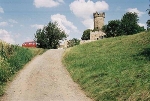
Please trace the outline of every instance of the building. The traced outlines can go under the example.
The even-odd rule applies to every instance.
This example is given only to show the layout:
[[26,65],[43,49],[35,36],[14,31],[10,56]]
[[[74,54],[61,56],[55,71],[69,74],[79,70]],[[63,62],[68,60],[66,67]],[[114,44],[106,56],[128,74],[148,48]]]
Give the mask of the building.
[[24,42],[22,45],[22,47],[36,47],[36,42],[34,41],[30,41],[32,42]]
[[105,13],[104,12],[102,13],[95,12],[97,13],[93,13],[94,23],[94,30],[101,30],[104,25],[104,23]]
[[104,22],[105,14],[104,12],[102,13],[95,12],[97,13],[93,13],[94,23],[94,30],[90,32],[90,40],[96,40],[103,39],[106,34],[102,31],[102,27],[104,26]]
[[90,34],[90,40],[96,40],[103,39],[106,34],[104,32],[100,31],[91,31]]

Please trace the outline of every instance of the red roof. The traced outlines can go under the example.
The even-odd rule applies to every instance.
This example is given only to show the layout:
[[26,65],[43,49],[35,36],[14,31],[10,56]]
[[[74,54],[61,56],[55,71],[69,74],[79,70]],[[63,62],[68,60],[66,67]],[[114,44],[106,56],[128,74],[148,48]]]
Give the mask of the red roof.
[[32,42],[24,42],[22,45],[22,47],[36,47],[36,42],[34,41],[30,41]]

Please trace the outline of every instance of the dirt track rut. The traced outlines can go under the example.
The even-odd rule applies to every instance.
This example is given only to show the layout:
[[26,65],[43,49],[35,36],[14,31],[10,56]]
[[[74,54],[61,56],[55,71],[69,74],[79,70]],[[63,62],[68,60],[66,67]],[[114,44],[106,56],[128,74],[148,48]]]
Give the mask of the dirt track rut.
[[62,64],[61,62],[61,58],[64,51],[63,49],[58,49],[56,50],[49,50],[43,54],[34,58],[31,62],[27,64],[23,70],[18,74],[14,80],[10,85],[7,90],[6,93],[2,99],[2,101],[92,101],[90,98],[86,97],[84,93],[80,89],[76,83],[74,83],[66,69]]

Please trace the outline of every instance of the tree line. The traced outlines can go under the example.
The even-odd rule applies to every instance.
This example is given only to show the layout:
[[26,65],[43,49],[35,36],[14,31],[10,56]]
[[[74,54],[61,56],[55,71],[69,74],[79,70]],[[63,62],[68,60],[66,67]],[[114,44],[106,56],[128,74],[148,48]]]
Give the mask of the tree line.
[[[113,20],[109,21],[107,25],[104,25],[101,30],[106,33],[106,37],[114,37],[124,35],[130,35],[135,34],[140,32],[145,31],[144,26],[142,27],[138,25],[139,18],[137,14],[136,13],[128,12],[126,13],[125,13],[121,19],[122,20]],[[88,29],[84,31],[82,36],[81,39],[84,40],[89,40],[90,38],[90,31],[93,31],[90,29]]]
[[[114,37],[124,35],[130,35],[135,34],[140,32],[145,31],[144,27],[139,26],[138,24],[139,18],[137,14],[135,13],[134,13],[129,12],[125,13],[121,19],[122,20],[113,20],[109,21],[107,25],[105,25],[102,27],[102,31],[106,33],[106,37]],[[38,29],[35,34],[35,39],[33,40],[37,43],[37,47],[41,48],[50,49],[57,49],[60,45],[60,40],[63,40],[67,38],[67,35],[64,30],[60,29],[57,23],[58,22],[49,22],[48,25],[43,27],[43,29]],[[80,40],[76,38],[74,38],[68,41],[68,46],[71,47],[79,44],[80,42]],[[90,38],[90,33],[91,29],[88,29],[84,31],[82,36],[81,39],[84,40],[89,40]],[[147,26],[147,30],[150,30],[150,19],[146,21]],[[147,9],[148,13],[149,17],[150,15],[150,9]],[[149,6],[150,8],[150,5]]]

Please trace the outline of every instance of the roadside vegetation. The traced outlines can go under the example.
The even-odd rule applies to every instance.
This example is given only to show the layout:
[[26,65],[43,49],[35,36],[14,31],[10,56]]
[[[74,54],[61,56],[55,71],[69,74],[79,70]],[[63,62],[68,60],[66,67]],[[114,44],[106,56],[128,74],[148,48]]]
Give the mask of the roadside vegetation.
[[80,44],[80,40],[76,38],[72,38],[74,39],[68,40],[68,44],[67,42],[68,45],[67,48],[75,46]]
[[4,42],[0,41],[0,95],[1,97],[4,93],[6,84],[9,80],[10,82],[12,78],[20,69],[22,69],[24,65],[28,62],[35,56],[39,54],[41,54],[45,51],[43,49],[31,48],[25,48],[15,45],[11,45]]
[[63,58],[63,62],[67,68],[75,82],[77,82],[86,93],[87,95],[88,96],[92,98],[96,101],[149,101],[150,99],[150,31],[147,31],[132,35],[125,36],[127,35],[116,37],[108,38],[101,40],[85,44],[80,45],[67,49],[65,53]]

